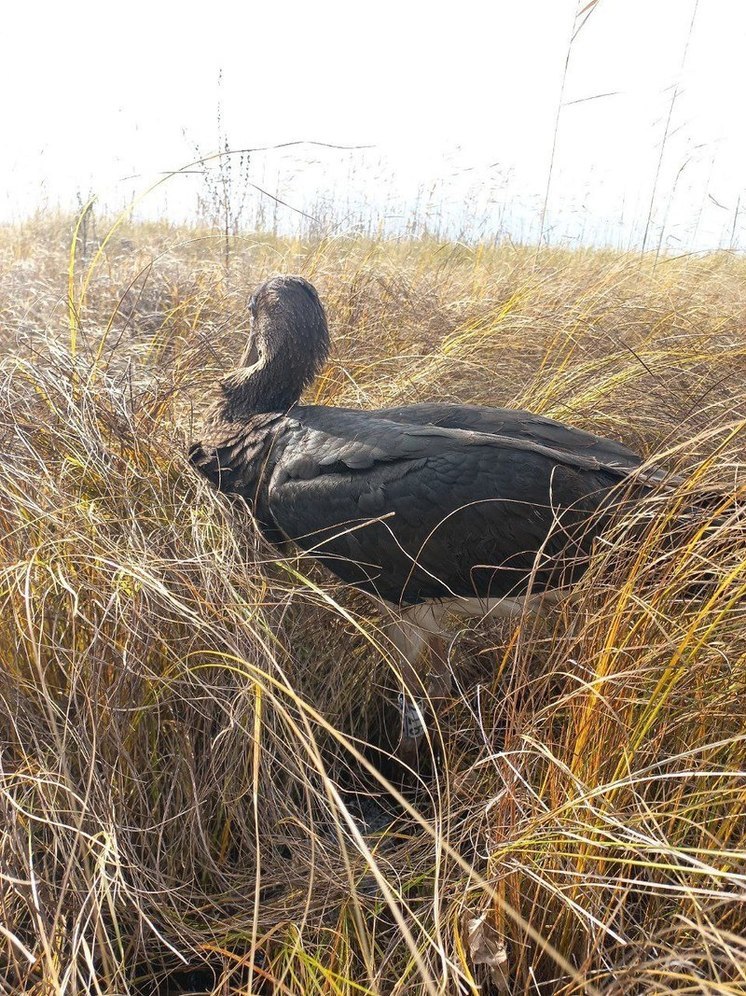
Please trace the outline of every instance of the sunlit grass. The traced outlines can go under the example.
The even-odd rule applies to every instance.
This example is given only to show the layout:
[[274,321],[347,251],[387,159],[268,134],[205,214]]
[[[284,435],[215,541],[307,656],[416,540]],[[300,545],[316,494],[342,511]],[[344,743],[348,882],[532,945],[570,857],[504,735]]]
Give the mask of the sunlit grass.
[[[602,252],[338,240],[310,243],[255,236],[235,240],[226,271],[223,244],[205,231],[121,224],[106,242],[70,250],[75,220],[58,217],[0,230],[0,323],[3,333],[0,602],[2,753],[0,757],[0,977],[7,993],[151,993],[166,977],[219,993],[486,993],[490,966],[475,964],[467,925],[483,913],[505,956],[491,983],[517,993],[746,992],[746,669],[743,423],[746,416],[746,264],[730,255],[651,261]],[[605,539],[575,597],[546,628],[481,626],[457,635],[450,651],[461,694],[445,711],[418,783],[367,746],[384,743],[397,662],[369,602],[335,584],[307,559],[284,559],[259,540],[247,515],[194,476],[183,458],[215,380],[241,352],[250,289],[274,272],[301,272],[318,286],[330,315],[335,355],[311,396],[322,403],[370,406],[436,398],[528,407],[625,441],[680,474],[683,483],[640,506]]]

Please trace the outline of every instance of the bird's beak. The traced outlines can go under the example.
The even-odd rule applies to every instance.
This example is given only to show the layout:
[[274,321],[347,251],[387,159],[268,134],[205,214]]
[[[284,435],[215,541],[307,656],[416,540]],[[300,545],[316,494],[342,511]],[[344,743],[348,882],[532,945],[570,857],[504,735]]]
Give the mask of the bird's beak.
[[241,361],[240,366],[244,368],[254,366],[259,363],[260,359],[256,337],[255,335],[251,335]]

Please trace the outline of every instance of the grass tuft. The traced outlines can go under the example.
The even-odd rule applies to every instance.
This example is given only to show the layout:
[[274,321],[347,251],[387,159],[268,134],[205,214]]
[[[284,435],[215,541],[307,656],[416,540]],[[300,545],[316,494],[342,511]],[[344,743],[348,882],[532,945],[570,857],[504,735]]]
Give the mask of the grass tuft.
[[[0,376],[0,653],[0,984],[8,994],[158,993],[179,992],[318,994],[746,992],[746,676],[744,478],[746,411],[746,263],[730,255],[653,260],[608,252],[469,247],[434,242],[294,241],[262,236],[234,239],[228,280],[221,234],[120,220],[101,243],[83,249],[69,217],[46,217],[0,231],[0,323],[5,347]],[[527,407],[622,440],[682,475],[682,485],[639,506],[604,540],[571,605],[558,610],[550,631],[485,622],[456,634],[450,652],[460,692],[436,729],[421,780],[401,780],[401,770],[375,748],[389,717],[397,661],[368,602],[337,585],[307,558],[283,559],[258,538],[246,514],[195,477],[183,457],[216,379],[241,352],[249,289],[275,272],[300,272],[316,284],[328,308],[336,352],[312,394],[318,402],[367,406],[435,399]]]

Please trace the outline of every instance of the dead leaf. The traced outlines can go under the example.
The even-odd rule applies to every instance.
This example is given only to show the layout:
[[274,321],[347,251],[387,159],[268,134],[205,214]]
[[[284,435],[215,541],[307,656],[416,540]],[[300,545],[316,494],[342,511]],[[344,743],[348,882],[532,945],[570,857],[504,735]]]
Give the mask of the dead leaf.
[[471,962],[474,967],[488,966],[490,979],[499,992],[508,992],[508,962],[507,949],[495,927],[487,919],[486,911],[480,917],[466,919],[466,930]]

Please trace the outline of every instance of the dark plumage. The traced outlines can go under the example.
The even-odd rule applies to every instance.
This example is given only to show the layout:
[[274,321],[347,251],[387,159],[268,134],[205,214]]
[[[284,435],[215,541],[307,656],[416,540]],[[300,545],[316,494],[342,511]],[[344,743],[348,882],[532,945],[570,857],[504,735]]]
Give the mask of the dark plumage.
[[[618,443],[527,412],[464,405],[424,404],[371,411],[300,405],[300,396],[326,362],[329,344],[325,314],[313,286],[299,277],[277,277],[264,284],[251,299],[252,329],[241,367],[221,381],[221,397],[209,415],[203,439],[189,451],[192,463],[218,488],[246,499],[266,537],[277,543],[291,540],[315,555],[340,578],[402,608],[435,599],[492,599],[545,590],[576,579],[584,571],[593,541],[622,495],[639,495],[664,476],[662,472],[640,473],[641,458]],[[618,486],[634,473],[632,489]],[[418,650],[404,649],[413,666]]]

